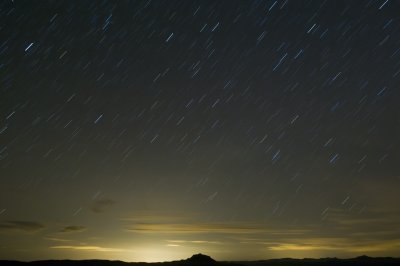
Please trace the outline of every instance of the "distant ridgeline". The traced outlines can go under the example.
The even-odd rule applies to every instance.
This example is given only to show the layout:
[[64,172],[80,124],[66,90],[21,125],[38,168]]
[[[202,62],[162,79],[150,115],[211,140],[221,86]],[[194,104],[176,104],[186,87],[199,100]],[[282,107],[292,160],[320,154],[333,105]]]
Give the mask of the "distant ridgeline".
[[202,265],[223,266],[286,266],[290,265],[331,266],[339,265],[354,266],[374,265],[378,266],[395,265],[400,266],[400,258],[383,257],[379,258],[374,258],[363,256],[350,259],[325,258],[317,259],[292,259],[288,258],[282,259],[275,259],[255,261],[231,262],[219,262],[206,255],[201,254],[197,254],[185,260],[166,262],[151,263],[137,262],[110,261],[106,260],[49,260],[26,262],[0,260],[0,266],[23,266],[74,266],[142,266],[187,266],[194,265],[198,266]]

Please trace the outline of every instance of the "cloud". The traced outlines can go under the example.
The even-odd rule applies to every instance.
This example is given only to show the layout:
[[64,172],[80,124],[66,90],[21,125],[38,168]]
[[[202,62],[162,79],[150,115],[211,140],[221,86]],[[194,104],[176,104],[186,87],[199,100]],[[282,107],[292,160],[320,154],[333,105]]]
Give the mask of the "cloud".
[[166,233],[168,234],[173,233],[191,234],[202,233],[207,233],[230,234],[272,234],[270,235],[278,234],[282,234],[286,235],[291,234],[296,235],[303,234],[309,231],[305,229],[303,230],[283,230],[269,229],[257,224],[245,226],[241,224],[231,224],[219,223],[211,224],[209,223],[195,224],[167,223],[169,224],[147,223],[137,223],[127,227],[127,231],[142,233],[157,233],[155,234]]
[[257,230],[257,228],[249,227],[244,227],[224,225],[214,224],[167,224],[145,223],[138,223],[126,229],[129,231],[145,233],[197,233],[213,232],[214,233],[248,233]]
[[329,225],[331,235],[340,235],[347,238],[350,237],[358,241],[367,240],[371,238],[383,240],[398,239],[400,235],[400,229],[398,225],[400,222],[400,211],[389,211],[374,209],[370,209],[366,208],[362,213],[351,213],[347,211],[338,209],[333,209],[328,212],[325,222],[328,227]]
[[173,223],[177,221],[182,221],[189,222],[194,221],[201,217],[200,213],[190,212],[186,212],[184,213],[176,211],[175,212],[170,210],[166,211],[161,210],[156,213],[147,211],[139,211],[128,217],[125,217],[121,218],[121,221],[128,222],[149,222],[156,221],[160,223]]
[[46,227],[42,224],[37,222],[29,221],[2,221],[4,222],[0,222],[0,231],[4,232],[11,231],[19,231],[29,233],[36,232]]
[[278,251],[306,251],[325,250],[340,250],[345,249],[344,247],[340,247],[327,245],[322,245],[302,244],[290,244],[281,243],[268,247],[269,250]]
[[69,242],[73,240],[59,238],[51,237],[45,237],[44,239],[57,242]]
[[179,247],[182,245],[174,244],[168,244],[165,246],[172,247]]
[[308,251],[339,251],[347,253],[352,253],[357,254],[369,252],[381,252],[385,251],[398,250],[400,246],[400,240],[397,239],[393,240],[382,241],[370,239],[370,240],[360,242],[358,241],[352,241],[351,239],[341,238],[307,238],[303,239],[288,239],[284,240],[280,243],[266,243],[263,245],[267,246],[267,249],[273,251]]
[[[170,234],[190,234],[203,233],[224,234],[239,235],[248,234],[276,236],[297,236],[307,234],[311,231],[312,227],[310,225],[299,227],[284,228],[275,226],[271,224],[260,223],[256,221],[243,221],[221,222],[209,223],[211,222],[198,222],[202,219],[200,213],[183,214],[179,212],[172,214],[167,212],[165,213],[158,213],[138,212],[135,216],[122,218],[121,222],[125,223],[125,229],[130,232],[138,233],[157,234],[163,233]],[[178,236],[178,240],[187,241],[190,239],[183,239]],[[196,239],[197,243],[201,243],[201,241],[206,239],[200,240]]]
[[73,226],[67,226],[60,230],[60,232],[64,233],[68,233],[81,232],[86,230],[87,228],[84,226],[77,226],[71,225]]
[[115,204],[115,203],[113,200],[109,199],[98,199],[100,200],[95,200],[92,204],[90,208],[94,213],[101,213],[105,211],[106,209]]
[[166,241],[173,244],[168,244],[168,246],[172,245],[185,244],[218,244],[223,244],[223,243],[219,241],[215,241],[197,240],[168,240]]
[[120,252],[125,251],[127,250],[115,248],[102,247],[96,246],[52,246],[49,248],[56,249],[63,249],[78,250],[87,251],[106,252]]
[[164,216],[143,216],[139,214],[130,219],[121,220],[126,223],[125,228],[129,232],[142,234],[167,235],[166,245],[170,247],[183,246],[198,247],[203,244],[207,245],[218,244],[228,245],[232,240],[244,247],[257,247],[271,254],[279,256],[323,256],[333,255],[338,256],[345,254],[351,256],[363,253],[374,255],[380,255],[384,252],[391,254],[400,249],[400,230],[398,226],[400,222],[400,212],[398,211],[365,207],[361,205],[351,210],[332,207],[325,213],[325,217],[316,223],[303,222],[288,226],[278,224],[274,221],[262,223],[243,221],[236,221],[216,223],[202,222],[179,216],[175,218],[168,215]]

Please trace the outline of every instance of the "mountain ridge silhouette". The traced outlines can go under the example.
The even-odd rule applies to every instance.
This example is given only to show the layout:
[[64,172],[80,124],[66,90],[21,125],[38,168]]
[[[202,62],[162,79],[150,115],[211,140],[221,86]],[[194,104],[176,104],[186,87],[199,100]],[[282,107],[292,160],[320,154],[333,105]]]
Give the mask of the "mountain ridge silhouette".
[[193,265],[198,266],[202,265],[221,266],[288,266],[292,265],[297,266],[342,266],[367,266],[371,265],[388,266],[400,265],[400,258],[386,257],[371,257],[363,255],[353,258],[345,259],[335,258],[308,258],[300,259],[286,258],[251,261],[217,261],[211,258],[210,256],[199,253],[186,259],[177,261],[157,262],[145,263],[147,262],[126,262],[118,260],[98,260],[94,259],[90,260],[46,260],[30,261],[26,262],[14,260],[0,260],[0,266],[7,265],[14,266],[183,266],[189,266]]

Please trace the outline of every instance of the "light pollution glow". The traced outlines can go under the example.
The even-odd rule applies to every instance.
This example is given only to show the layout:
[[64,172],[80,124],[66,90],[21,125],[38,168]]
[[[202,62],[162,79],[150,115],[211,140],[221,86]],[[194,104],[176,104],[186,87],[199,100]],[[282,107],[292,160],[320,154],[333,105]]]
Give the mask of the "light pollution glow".
[[[360,219],[355,219],[338,210],[331,210],[325,227],[319,227],[317,231],[314,226],[291,226],[285,229],[272,224],[267,225],[248,222],[216,223],[204,223],[187,222],[189,218],[178,223],[182,216],[167,216],[143,215],[141,219],[135,218],[120,218],[120,229],[109,230],[110,234],[87,230],[77,226],[71,226],[54,233],[50,233],[51,230],[32,223],[8,223],[8,228],[3,224],[1,233],[10,240],[9,245],[29,240],[37,242],[36,247],[30,255],[26,250],[17,252],[21,258],[28,260],[39,259],[36,254],[46,254],[46,258],[59,259],[67,258],[78,259],[87,259],[91,258],[151,262],[177,260],[185,258],[199,252],[207,254],[218,260],[246,260],[253,259],[291,257],[295,258],[335,256],[344,257],[352,257],[360,254],[379,255],[395,255],[400,247],[400,241],[394,237],[386,240],[390,230],[400,230],[392,228],[393,223],[382,220],[364,218]],[[373,240],[367,228],[372,225],[388,228],[382,231],[376,231]],[[163,223],[152,223],[151,220],[163,221]],[[335,232],[332,227],[337,228]]]

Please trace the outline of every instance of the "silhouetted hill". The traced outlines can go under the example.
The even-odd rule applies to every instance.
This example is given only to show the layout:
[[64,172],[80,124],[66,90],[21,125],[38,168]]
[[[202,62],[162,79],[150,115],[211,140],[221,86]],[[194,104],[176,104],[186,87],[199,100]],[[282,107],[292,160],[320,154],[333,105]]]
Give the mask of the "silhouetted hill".
[[200,254],[196,254],[184,261],[185,263],[192,264],[198,264],[207,265],[216,264],[217,262],[209,256],[198,253]]
[[239,262],[240,264],[248,266],[295,266],[299,265],[306,266],[355,266],[374,265],[381,266],[392,265],[396,265],[400,266],[400,258],[383,257],[375,258],[370,257],[366,256],[361,256],[359,257],[347,259],[330,258],[310,259],[312,258],[298,259],[285,258],[283,259],[274,259],[259,261]]
[[223,266],[295,266],[299,265],[304,266],[367,266],[371,265],[384,266],[400,266],[400,258],[383,257],[379,258],[375,258],[364,256],[348,259],[329,258],[313,259],[292,259],[288,258],[280,259],[275,259],[256,261],[232,262],[219,262],[206,255],[201,254],[197,254],[185,260],[166,262],[153,263],[135,262],[130,263],[121,261],[95,260],[49,260],[26,262],[0,260],[0,266],[48,266],[184,266],[189,266],[193,265],[198,266],[202,265]]

